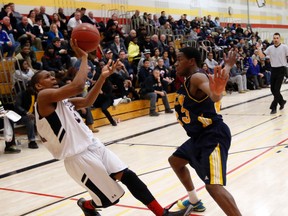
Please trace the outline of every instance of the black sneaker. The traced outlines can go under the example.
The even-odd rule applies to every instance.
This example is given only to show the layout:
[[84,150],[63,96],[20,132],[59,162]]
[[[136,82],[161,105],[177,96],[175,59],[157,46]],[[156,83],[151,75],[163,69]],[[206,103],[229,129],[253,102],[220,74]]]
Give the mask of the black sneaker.
[[30,141],[28,145],[28,148],[33,149],[38,149],[39,148],[36,142],[34,141]]
[[99,212],[95,209],[88,209],[84,207],[84,202],[85,202],[87,201],[83,198],[81,198],[77,201],[77,205],[81,208],[84,213],[85,216],[101,216]]
[[168,109],[164,111],[166,112],[164,113],[174,113],[174,111],[170,109]]
[[163,216],[189,216],[191,211],[187,211],[187,208],[179,210],[180,211],[170,212],[169,209],[172,208],[177,202],[177,201],[173,203],[168,209],[164,209]]
[[5,147],[4,152],[6,154],[16,154],[21,152],[22,151],[15,146],[17,145],[13,145],[9,147]]
[[270,113],[271,114],[276,114],[277,113],[276,109],[272,109]]
[[286,103],[286,100],[283,100],[282,104],[280,105],[280,109],[281,111],[284,107]]
[[161,115],[159,113],[154,111],[155,112],[150,112],[150,114],[148,115],[155,117]]

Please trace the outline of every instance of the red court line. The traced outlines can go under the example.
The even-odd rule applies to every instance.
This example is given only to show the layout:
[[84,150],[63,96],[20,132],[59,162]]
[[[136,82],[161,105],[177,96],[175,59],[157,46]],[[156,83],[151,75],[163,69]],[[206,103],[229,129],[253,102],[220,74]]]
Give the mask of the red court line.
[[[277,145],[272,146],[259,154],[250,159],[236,167],[228,172],[227,171],[227,175],[231,174],[232,173],[246,165],[273,149],[277,146],[281,145],[283,143],[288,140],[288,138],[287,138],[276,144]],[[20,190],[5,188],[0,187],[0,190],[14,192],[30,194],[39,196],[48,197],[59,199],[65,199],[65,197],[56,195],[40,193],[36,192]],[[121,207],[129,208],[133,209],[146,210],[150,210],[144,207],[131,206],[129,205],[116,204],[116,206]],[[205,185],[202,186],[196,189],[196,191],[199,191],[206,187],[205,186]],[[69,200],[77,201],[79,199],[73,198],[69,198]],[[186,198],[188,196],[186,195],[180,198],[181,200]],[[190,216],[199,216],[201,215],[195,214],[190,214]],[[170,207],[172,203],[168,205],[167,204],[166,208]]]

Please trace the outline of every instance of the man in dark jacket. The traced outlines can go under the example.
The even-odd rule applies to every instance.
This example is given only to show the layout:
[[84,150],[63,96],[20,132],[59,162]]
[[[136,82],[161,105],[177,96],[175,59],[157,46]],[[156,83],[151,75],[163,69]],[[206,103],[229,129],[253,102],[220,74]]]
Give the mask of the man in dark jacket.
[[159,116],[159,114],[156,110],[156,102],[159,97],[161,97],[165,108],[165,113],[174,113],[171,109],[168,101],[167,94],[163,89],[160,75],[160,71],[156,69],[154,69],[151,75],[145,79],[145,80],[140,90],[140,94],[142,98],[151,100],[150,101],[150,111],[149,115],[152,116]]

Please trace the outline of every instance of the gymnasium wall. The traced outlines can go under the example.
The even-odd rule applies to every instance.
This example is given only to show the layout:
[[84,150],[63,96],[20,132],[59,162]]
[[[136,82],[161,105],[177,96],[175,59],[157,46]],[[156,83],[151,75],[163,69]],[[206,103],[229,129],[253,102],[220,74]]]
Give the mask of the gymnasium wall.
[[[189,21],[196,16],[204,16],[210,14],[214,19],[216,16],[220,17],[220,21],[224,23],[240,23],[245,24],[250,23],[254,29],[256,28],[263,36],[270,37],[275,31],[280,32],[285,39],[288,38],[288,33],[286,33],[288,17],[287,13],[288,1],[284,0],[273,1],[271,0],[266,0],[266,3],[264,7],[258,7],[256,0],[147,0],[143,1],[137,0],[42,0],[35,2],[35,0],[14,0],[17,11],[24,14],[28,14],[30,9],[34,8],[36,6],[46,6],[46,10],[49,15],[56,12],[58,7],[63,7],[66,15],[72,14],[77,7],[84,7],[93,12],[95,17],[106,22],[107,17],[111,17],[114,12],[118,13],[121,19],[129,18],[132,16],[134,9],[139,9],[142,15],[144,12],[155,13],[159,15],[162,10],[166,11],[166,15],[171,14],[177,20],[179,19],[180,15],[186,13],[188,16]],[[10,2],[12,1],[3,0],[3,4]],[[264,0],[258,0],[261,6]]]

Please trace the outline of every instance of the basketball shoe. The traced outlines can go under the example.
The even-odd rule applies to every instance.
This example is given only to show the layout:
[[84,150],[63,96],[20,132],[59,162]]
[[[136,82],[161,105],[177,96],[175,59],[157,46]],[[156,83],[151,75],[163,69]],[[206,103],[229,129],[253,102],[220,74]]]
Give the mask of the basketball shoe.
[[77,201],[77,205],[81,208],[84,213],[85,216],[101,216],[99,212],[95,209],[89,209],[84,207],[84,203],[87,201],[83,198],[81,198]]
[[183,201],[181,200],[180,199],[177,203],[177,206],[181,209],[185,210],[190,213],[191,212],[193,211],[198,212],[204,212],[206,209],[203,204],[201,200],[200,200],[196,203],[195,204],[191,204],[188,199]]

